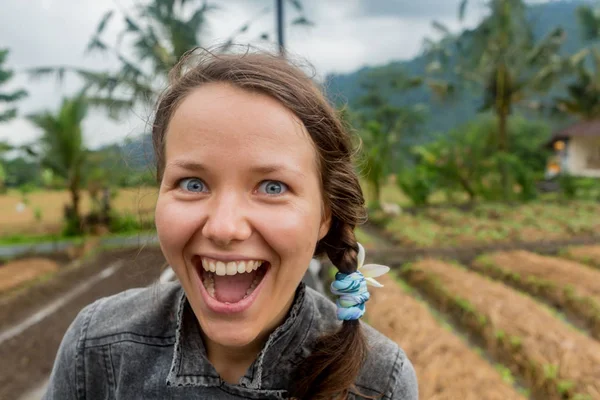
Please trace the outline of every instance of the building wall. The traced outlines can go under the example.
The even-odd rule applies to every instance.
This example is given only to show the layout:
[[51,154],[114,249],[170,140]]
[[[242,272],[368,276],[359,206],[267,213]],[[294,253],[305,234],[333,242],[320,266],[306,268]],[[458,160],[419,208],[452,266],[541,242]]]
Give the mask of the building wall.
[[567,168],[570,173],[576,176],[600,177],[600,136],[596,137],[574,137],[569,140],[567,151]]

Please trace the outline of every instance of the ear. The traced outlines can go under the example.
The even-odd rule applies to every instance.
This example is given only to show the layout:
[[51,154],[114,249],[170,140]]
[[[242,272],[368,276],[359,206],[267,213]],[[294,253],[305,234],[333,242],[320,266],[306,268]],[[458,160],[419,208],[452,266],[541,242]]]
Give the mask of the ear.
[[328,232],[331,226],[331,212],[329,207],[325,207],[324,210],[322,220],[320,225],[319,232],[318,240],[320,241]]

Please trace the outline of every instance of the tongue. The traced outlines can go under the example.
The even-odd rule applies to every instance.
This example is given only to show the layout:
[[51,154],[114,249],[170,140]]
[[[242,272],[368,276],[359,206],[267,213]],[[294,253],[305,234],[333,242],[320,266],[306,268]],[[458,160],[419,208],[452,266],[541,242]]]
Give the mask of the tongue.
[[236,303],[242,300],[246,294],[256,276],[256,271],[252,271],[251,273],[245,273],[232,275],[220,276],[214,275],[215,291],[215,296],[217,300],[221,302]]

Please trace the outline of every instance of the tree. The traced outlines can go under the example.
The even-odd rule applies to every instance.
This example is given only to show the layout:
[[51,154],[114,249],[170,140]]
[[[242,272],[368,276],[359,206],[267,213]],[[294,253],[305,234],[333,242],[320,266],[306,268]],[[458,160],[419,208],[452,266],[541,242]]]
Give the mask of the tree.
[[[556,111],[570,115],[582,120],[591,120],[600,118],[600,49],[594,48],[589,49],[585,49],[572,57],[574,73],[576,78],[567,85],[567,97],[563,96],[555,98],[553,108]],[[587,58],[591,58],[592,69],[586,65]]]
[[[435,56],[430,68],[433,72],[445,71],[444,66],[451,60],[456,62],[455,72],[457,79],[478,88],[483,91],[481,111],[491,110],[496,116],[497,124],[497,133],[496,144],[500,159],[506,159],[510,151],[507,126],[508,119],[517,104],[538,108],[538,102],[532,100],[533,94],[547,91],[565,70],[565,63],[557,53],[566,37],[563,28],[557,27],[536,44],[526,13],[526,6],[522,0],[491,0],[486,2],[489,13],[474,30],[464,32],[461,36],[445,38],[443,48],[433,48],[430,55]],[[509,198],[512,192],[509,183],[509,164],[502,162],[500,166],[501,177],[505,200]],[[463,0],[458,11],[460,20],[464,17],[469,1]],[[450,35],[449,31],[441,24],[435,24],[442,29]],[[450,49],[448,43],[453,45]]]
[[[17,108],[9,106],[27,96],[26,90],[19,89],[11,92],[4,92],[0,91],[0,104],[6,104],[10,107],[2,112],[0,109],[0,122],[5,122],[16,117],[17,113]],[[12,78],[14,74],[12,70],[3,69],[3,65],[7,58],[9,53],[9,49],[0,49],[0,87],[8,82]]]
[[[188,51],[208,45],[205,40],[209,25],[208,18],[219,7],[204,0],[152,0],[144,3],[139,2],[131,9],[108,10],[101,19],[87,47],[87,53],[96,52],[115,56],[121,64],[120,69],[115,73],[103,71],[94,71],[68,66],[35,68],[30,72],[33,77],[54,75],[61,81],[66,73],[74,73],[83,79],[88,90],[89,104],[107,109],[112,117],[117,118],[136,104],[153,105],[158,95],[167,83],[169,72]],[[119,34],[116,43],[110,44],[104,37],[104,33],[115,17],[117,12],[123,20],[125,27]],[[270,10],[266,7],[235,31],[218,51],[225,51],[233,45],[234,38],[247,31],[255,20]],[[293,21],[293,25],[311,25],[310,21],[302,15]],[[128,57],[122,47],[123,42],[133,49],[133,57]],[[301,14],[303,4],[298,0],[289,0]],[[270,37],[266,32],[260,36],[265,41]]]
[[[367,90],[366,94],[358,99],[356,106],[362,110],[354,115],[354,117],[362,143],[362,158],[365,177],[369,185],[374,208],[381,207],[381,189],[387,176],[394,170],[398,170],[397,161],[398,157],[402,150],[400,145],[409,132],[413,132],[423,119],[423,106],[419,105],[408,107],[399,107],[393,106],[381,95],[382,91],[381,85],[388,81],[374,81],[370,80],[363,82],[363,88]],[[403,91],[412,86],[407,80],[400,84],[400,76],[393,86]],[[385,74],[380,77],[388,78]]]
[[576,117],[582,120],[588,120],[600,118],[600,50],[594,42],[600,39],[600,7],[596,8],[589,5],[582,5],[577,8],[577,15],[582,31],[582,39],[591,42],[591,46],[587,47],[570,57],[569,65],[576,78],[567,85],[567,96],[555,98],[552,110]]
[[56,114],[48,111],[28,116],[28,119],[43,131],[40,152],[42,165],[50,169],[57,175],[65,179],[70,193],[71,205],[65,209],[65,216],[69,233],[78,234],[82,232],[82,227],[80,211],[80,194],[82,178],[82,169],[88,153],[84,144],[82,132],[82,123],[87,113],[88,105],[83,93],[69,99],[63,99],[61,107]]

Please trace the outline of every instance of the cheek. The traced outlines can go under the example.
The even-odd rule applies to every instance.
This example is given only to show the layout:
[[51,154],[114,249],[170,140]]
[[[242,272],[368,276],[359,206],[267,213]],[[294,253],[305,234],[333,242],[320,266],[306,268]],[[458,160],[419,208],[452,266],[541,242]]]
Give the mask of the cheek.
[[318,239],[319,228],[321,220],[321,215],[319,207],[310,207],[307,205],[298,205],[276,211],[272,210],[268,210],[268,214],[254,219],[253,225],[270,245],[275,250],[283,257],[296,256],[300,256],[301,258],[312,257],[315,246]]
[[171,258],[176,253],[181,254],[181,250],[194,234],[199,224],[200,215],[192,210],[191,203],[188,204],[174,201],[165,195],[159,195],[157,202],[155,213],[155,222],[159,240],[161,247],[167,258]]

